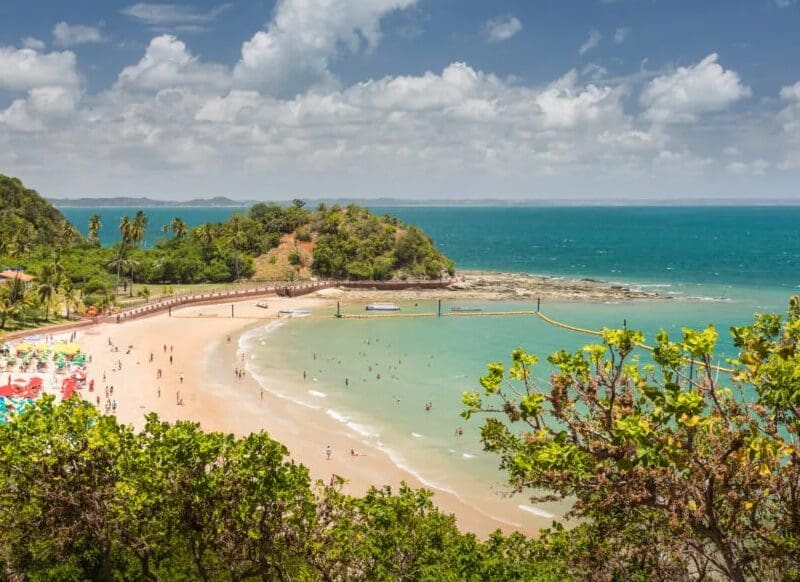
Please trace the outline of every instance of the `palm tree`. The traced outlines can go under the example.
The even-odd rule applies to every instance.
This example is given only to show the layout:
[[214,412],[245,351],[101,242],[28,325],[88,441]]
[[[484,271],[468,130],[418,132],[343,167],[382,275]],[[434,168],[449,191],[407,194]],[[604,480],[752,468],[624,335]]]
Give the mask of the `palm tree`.
[[89,219],[88,234],[89,232],[89,241],[95,245],[99,245],[99,233],[102,226],[99,214],[93,214]]
[[132,223],[131,232],[131,240],[136,246],[140,246],[144,238],[149,221],[145,214],[142,210],[138,210]]
[[127,262],[129,258],[130,247],[124,241],[114,246],[115,253],[114,257],[109,264],[110,267],[116,268],[116,280],[115,289],[118,288],[123,268],[127,266]]
[[40,302],[45,308],[46,313],[45,320],[49,320],[49,313],[53,298],[57,295],[60,285],[60,277],[52,266],[46,265],[42,267],[39,278],[39,282],[36,291]]
[[136,267],[141,263],[131,256],[127,259],[126,263],[129,270],[129,279],[130,283],[129,288],[129,297],[133,297],[133,293],[134,275]]
[[77,312],[83,305],[79,289],[72,286],[71,282],[68,281],[64,286],[63,293],[63,297],[67,318],[70,318],[70,311]]
[[239,253],[240,249],[245,245],[247,241],[242,218],[235,214],[229,221],[229,228],[228,239],[234,250],[234,256],[236,272],[236,279],[240,279]]
[[9,280],[0,287],[0,329],[4,329],[8,318],[15,319],[19,319],[25,308],[30,307],[31,303],[31,298],[26,284],[20,278],[14,278]]
[[0,329],[5,329],[5,326],[8,319],[16,319],[20,313],[21,307],[18,303],[13,301],[10,297],[5,285],[4,287],[0,287]]
[[132,224],[128,216],[123,216],[120,220],[119,230],[121,237],[121,241],[123,246],[127,246],[131,242],[132,238]]
[[170,227],[172,231],[177,239],[183,239],[186,235],[188,230],[186,225],[183,220],[179,217],[175,217],[171,222]]

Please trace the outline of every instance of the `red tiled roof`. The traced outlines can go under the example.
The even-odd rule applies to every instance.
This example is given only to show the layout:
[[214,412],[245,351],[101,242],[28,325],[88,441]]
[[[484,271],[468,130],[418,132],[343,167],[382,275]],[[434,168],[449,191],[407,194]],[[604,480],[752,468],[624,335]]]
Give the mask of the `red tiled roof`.
[[0,279],[18,279],[24,282],[30,282],[36,278],[23,272],[16,270],[7,270],[0,272]]

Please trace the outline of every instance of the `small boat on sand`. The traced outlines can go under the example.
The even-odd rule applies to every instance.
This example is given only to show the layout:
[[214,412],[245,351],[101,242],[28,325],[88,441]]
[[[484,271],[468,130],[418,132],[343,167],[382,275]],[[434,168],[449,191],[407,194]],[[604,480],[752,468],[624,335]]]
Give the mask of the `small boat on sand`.
[[480,308],[474,307],[459,306],[455,306],[451,308],[452,313],[453,312],[469,313],[480,312],[484,311]]
[[260,301],[256,303],[256,307],[258,307],[264,309],[268,309],[268,303],[265,301]]
[[399,311],[400,307],[393,303],[371,303],[366,306],[366,311]]

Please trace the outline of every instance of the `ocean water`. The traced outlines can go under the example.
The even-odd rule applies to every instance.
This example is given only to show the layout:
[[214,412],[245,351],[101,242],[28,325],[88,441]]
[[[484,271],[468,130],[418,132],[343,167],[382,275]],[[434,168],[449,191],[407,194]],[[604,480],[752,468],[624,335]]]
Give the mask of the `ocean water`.
[[[149,220],[143,243],[145,247],[151,246],[160,238],[171,236],[171,233],[167,234],[163,233],[162,226],[170,224],[175,217],[180,217],[190,229],[208,222],[222,222],[236,212],[245,212],[247,208],[215,207],[155,208],[150,208],[142,208]],[[140,208],[128,207],[103,207],[91,208],[62,206],[58,208],[64,215],[84,236],[88,236],[88,226],[89,218],[94,214],[98,214],[101,219],[102,227],[99,234],[101,244],[108,246],[112,245],[120,240],[118,228],[122,217],[127,216],[132,219]]]
[[[720,330],[719,357],[735,356],[727,328],[749,322],[755,312],[784,310],[790,295],[800,291],[800,208],[378,208],[372,210],[392,214],[427,231],[459,268],[524,272],[574,278],[590,277],[656,291],[671,299],[652,302],[591,303],[545,303],[542,310],[556,319],[591,329],[626,326],[643,330],[650,339],[661,328],[678,337],[681,326],[702,327],[712,322]],[[461,392],[476,389],[488,361],[508,361],[512,349],[522,346],[542,359],[557,349],[577,350],[594,339],[551,326],[532,316],[337,320],[325,312],[306,320],[298,319],[249,331],[240,341],[252,373],[262,379],[264,388],[316,408],[342,423],[342,429],[359,435],[366,450],[382,450],[433,488],[451,491],[479,507],[505,490],[495,457],[482,451],[479,438],[480,417],[467,421],[459,417]],[[177,214],[190,224],[226,219],[232,209],[162,209],[149,211],[153,228]],[[517,512],[514,522],[524,525],[535,518],[534,513],[560,515],[563,506],[531,507],[525,497],[502,500]],[[486,310],[528,310],[536,307],[525,303],[468,303]],[[136,209],[100,209],[104,222],[118,224],[120,215]],[[403,311],[436,312],[435,304],[404,304]],[[68,218],[80,226],[77,209],[63,209]],[[351,304],[344,309],[363,314],[362,304]],[[548,367],[542,364],[539,374],[545,382]],[[84,224],[92,212],[81,209]]]
[[[392,214],[421,228],[433,237],[439,247],[462,269],[481,269],[544,274],[569,277],[588,277],[634,284],[681,296],[749,298],[766,289],[787,295],[797,290],[800,281],[800,207],[519,207],[444,208],[440,207],[373,207],[374,212]],[[191,227],[207,222],[221,221],[245,209],[223,208],[144,208],[150,220],[144,244],[151,245],[162,235],[161,227],[178,215]],[[101,238],[103,244],[111,244],[120,238],[117,229],[122,215],[134,216],[136,208],[64,208],[61,212],[86,235],[89,216],[98,212],[103,223]]]

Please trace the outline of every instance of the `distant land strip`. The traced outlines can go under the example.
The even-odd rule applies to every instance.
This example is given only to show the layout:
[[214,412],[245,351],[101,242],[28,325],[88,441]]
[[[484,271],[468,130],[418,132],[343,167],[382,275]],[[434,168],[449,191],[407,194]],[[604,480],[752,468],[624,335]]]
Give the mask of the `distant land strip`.
[[[738,199],[727,198],[637,199],[580,199],[540,198],[518,199],[490,198],[447,198],[424,199],[379,197],[381,198],[301,198],[311,207],[321,204],[346,206],[350,203],[368,207],[572,207],[588,206],[593,207],[733,207],[800,206],[800,199],[778,198]],[[239,200],[221,196],[206,198],[195,198],[187,200],[160,200],[147,197],[91,197],[69,198],[46,198],[50,203],[57,207],[65,208],[88,207],[132,207],[141,208],[178,207],[216,207],[247,208],[261,202],[289,205],[292,200],[263,198]]]

